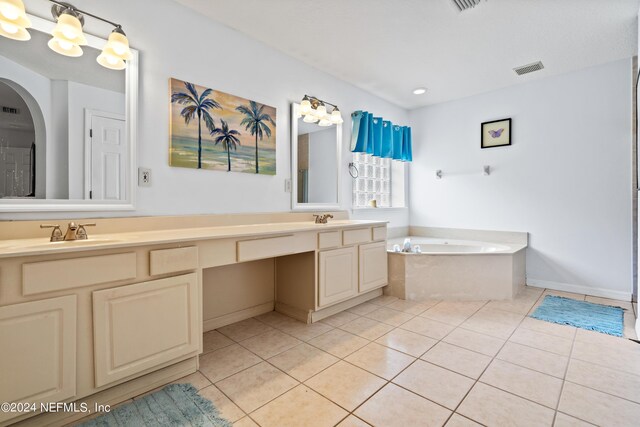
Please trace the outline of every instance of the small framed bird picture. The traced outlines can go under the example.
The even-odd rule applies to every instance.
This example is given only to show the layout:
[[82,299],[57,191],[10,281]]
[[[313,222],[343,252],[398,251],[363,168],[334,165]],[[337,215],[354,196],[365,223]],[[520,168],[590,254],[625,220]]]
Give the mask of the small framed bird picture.
[[481,123],[481,148],[491,148],[511,145],[511,118],[492,121]]

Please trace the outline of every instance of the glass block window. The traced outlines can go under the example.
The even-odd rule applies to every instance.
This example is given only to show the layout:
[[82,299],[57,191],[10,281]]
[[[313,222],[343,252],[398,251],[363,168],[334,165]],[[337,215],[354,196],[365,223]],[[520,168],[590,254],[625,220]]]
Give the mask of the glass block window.
[[354,179],[353,188],[353,208],[362,208],[371,207],[370,201],[375,199],[378,207],[392,207],[392,187],[391,183],[392,175],[392,160],[388,158],[382,158],[360,153],[353,153],[353,162],[358,171],[358,177]]

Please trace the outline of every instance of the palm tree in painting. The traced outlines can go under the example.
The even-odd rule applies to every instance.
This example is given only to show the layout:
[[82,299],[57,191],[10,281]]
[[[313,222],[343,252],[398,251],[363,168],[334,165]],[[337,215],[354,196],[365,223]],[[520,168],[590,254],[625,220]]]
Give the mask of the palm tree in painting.
[[259,173],[258,139],[262,140],[265,134],[267,138],[271,136],[271,129],[269,128],[269,124],[275,125],[274,121],[269,114],[263,112],[264,106],[259,104],[254,101],[250,101],[249,105],[242,105],[237,107],[235,110],[245,115],[239,126],[245,126],[245,129],[250,131],[251,135],[255,136],[256,173]]
[[180,114],[184,119],[187,126],[192,119],[198,118],[198,164],[197,168],[200,169],[202,164],[202,131],[201,127],[203,119],[209,132],[213,132],[216,128],[214,121],[209,111],[215,109],[221,109],[220,104],[213,99],[208,97],[211,93],[213,89],[207,89],[199,95],[194,85],[185,81],[186,92],[174,92],[171,97],[171,102],[183,105],[185,106]]
[[238,137],[241,133],[236,130],[230,130],[227,122],[221,119],[221,127],[214,129],[211,133],[212,136],[217,136],[214,141],[215,145],[221,143],[223,147],[227,152],[228,164],[228,171],[231,171],[230,148],[237,150],[237,145],[239,145],[240,141]]

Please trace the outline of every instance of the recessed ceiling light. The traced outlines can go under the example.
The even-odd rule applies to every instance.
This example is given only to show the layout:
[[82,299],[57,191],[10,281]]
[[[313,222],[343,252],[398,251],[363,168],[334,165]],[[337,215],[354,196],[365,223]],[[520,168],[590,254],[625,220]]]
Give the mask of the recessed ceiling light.
[[427,89],[422,87],[421,88],[417,88],[413,90],[413,94],[418,95],[420,95],[426,93]]

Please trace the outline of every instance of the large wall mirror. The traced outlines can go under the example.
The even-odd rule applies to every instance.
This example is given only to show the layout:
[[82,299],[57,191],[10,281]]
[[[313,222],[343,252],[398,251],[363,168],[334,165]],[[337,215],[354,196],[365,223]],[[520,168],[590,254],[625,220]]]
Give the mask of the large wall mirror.
[[292,209],[297,210],[340,209],[340,178],[339,169],[342,146],[342,129],[340,124],[331,124],[327,126],[321,126],[317,123],[308,123],[304,121],[300,113],[300,105],[295,102],[292,106],[291,156],[292,160]]
[[33,26],[30,30],[31,41],[15,41],[0,36],[0,180],[0,212],[19,211],[63,211],[126,210],[134,208],[138,53],[132,49],[133,57],[124,71],[110,70],[99,65],[96,60],[106,40],[86,34],[88,46],[83,46],[84,53],[81,57],[73,58],[54,53],[47,45],[55,23],[30,15]]

